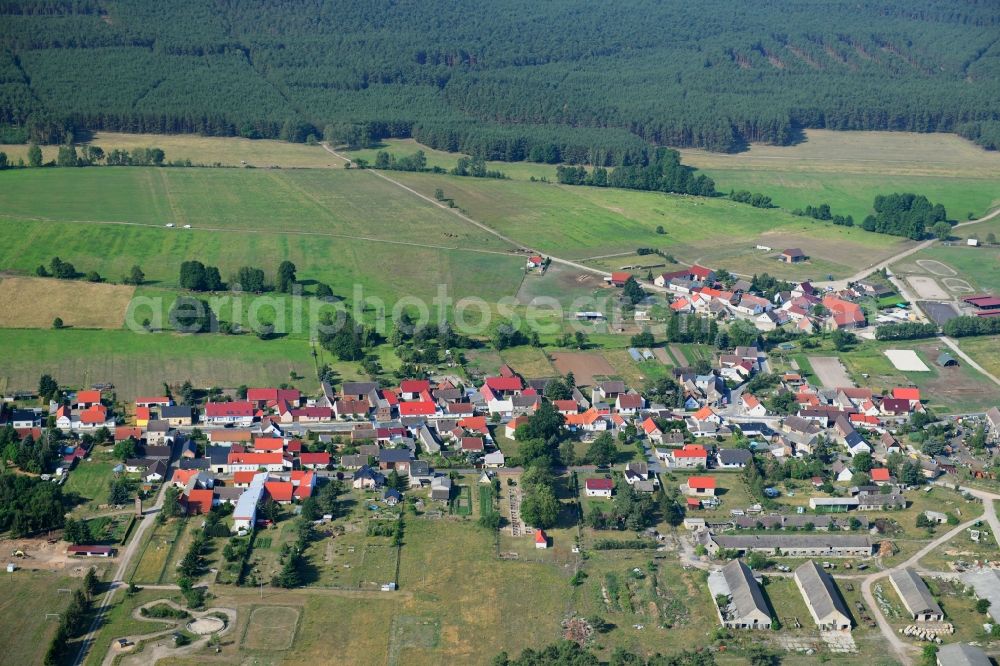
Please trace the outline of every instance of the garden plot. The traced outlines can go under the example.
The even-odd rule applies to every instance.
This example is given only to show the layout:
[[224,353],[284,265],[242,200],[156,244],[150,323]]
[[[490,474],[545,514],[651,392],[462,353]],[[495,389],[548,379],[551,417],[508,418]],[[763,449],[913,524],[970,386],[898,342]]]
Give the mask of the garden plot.
[[884,353],[896,369],[903,372],[929,372],[930,368],[923,362],[915,351],[911,350],[885,350]]
[[906,277],[907,281],[917,293],[918,298],[929,300],[936,300],[949,299],[950,296],[948,292],[940,287],[933,277],[911,275]]

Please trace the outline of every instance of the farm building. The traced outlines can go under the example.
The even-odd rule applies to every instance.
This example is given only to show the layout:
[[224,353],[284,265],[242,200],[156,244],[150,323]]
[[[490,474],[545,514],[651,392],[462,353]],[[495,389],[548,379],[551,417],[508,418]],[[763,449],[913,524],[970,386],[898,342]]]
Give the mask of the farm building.
[[710,552],[716,552],[721,548],[737,551],[741,554],[752,552],[789,557],[869,557],[873,551],[871,541],[867,536],[853,535],[835,535],[831,534],[819,535],[776,534],[778,535],[737,535],[733,536],[711,535],[704,544]]
[[790,248],[783,251],[779,256],[779,260],[785,263],[797,263],[808,260],[808,256],[799,248]]
[[740,560],[733,560],[726,565],[709,573],[708,586],[714,600],[718,600],[722,596],[729,597],[729,603],[724,607],[717,608],[723,627],[735,629],[771,629],[771,618],[759,585],[753,576],[751,569]]
[[1000,313],[1000,297],[985,295],[968,297],[962,299],[964,303],[971,305],[976,310],[976,314],[980,316],[989,315],[996,313]]
[[937,364],[942,367],[954,367],[959,365],[958,361],[950,354],[946,352],[942,352],[937,359]]
[[90,545],[72,545],[67,548],[67,554],[75,556],[98,557],[114,557],[116,553],[116,549],[112,546]]
[[991,666],[991,661],[981,648],[967,644],[961,643],[955,643],[942,646],[937,653],[937,662],[938,666]]
[[265,484],[269,475],[265,473],[257,473],[253,478],[245,492],[238,499],[233,513],[234,529],[238,531],[252,529],[256,523],[257,508],[265,492]]
[[813,561],[809,560],[795,569],[793,577],[810,613],[820,630],[838,630],[849,631],[852,623],[850,614],[840,595],[832,578]]
[[908,567],[904,569],[895,571],[890,576],[890,580],[911,618],[916,621],[933,622],[943,621],[944,617],[942,610],[935,600],[927,586],[914,569]]

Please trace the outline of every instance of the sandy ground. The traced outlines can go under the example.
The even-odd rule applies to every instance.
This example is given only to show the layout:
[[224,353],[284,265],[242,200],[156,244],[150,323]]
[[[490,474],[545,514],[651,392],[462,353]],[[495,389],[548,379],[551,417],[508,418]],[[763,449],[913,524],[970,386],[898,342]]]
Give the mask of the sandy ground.
[[0,327],[19,328],[51,328],[55,317],[61,318],[65,326],[84,328],[105,328],[118,329],[122,327],[128,306],[135,291],[135,287],[71,280],[22,277],[4,277],[0,283]]
[[[14,563],[21,569],[30,570],[66,571],[72,575],[82,576],[90,566],[103,562],[109,561],[102,558],[74,558],[66,555],[67,543],[60,541],[50,544],[45,537],[29,539],[6,539],[0,540],[0,559]],[[17,557],[12,554],[16,551],[24,552],[24,557]]]
[[593,386],[595,376],[609,376],[617,374],[615,370],[604,357],[597,353],[587,352],[552,352],[553,362],[558,372],[563,375],[573,372],[577,385]]
[[920,358],[916,352],[912,350],[886,350],[884,353],[897,370],[908,372],[927,372],[930,370],[924,362]]
[[923,276],[907,276],[906,280],[916,292],[919,298],[929,300],[946,300],[950,298],[949,293],[938,285],[934,278]]
[[840,388],[854,386],[851,380],[839,358],[835,357],[826,357],[810,356],[809,361],[822,386],[826,388]]

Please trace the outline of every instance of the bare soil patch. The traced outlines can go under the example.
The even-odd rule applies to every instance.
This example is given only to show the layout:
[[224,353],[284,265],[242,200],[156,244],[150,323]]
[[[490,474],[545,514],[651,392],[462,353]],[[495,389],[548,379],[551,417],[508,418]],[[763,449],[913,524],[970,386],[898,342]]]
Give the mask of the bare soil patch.
[[590,352],[552,352],[553,362],[558,372],[563,375],[572,372],[578,385],[594,385],[595,377],[616,375],[616,371],[601,354]]
[[824,357],[810,356],[809,361],[812,368],[823,387],[830,388],[835,388],[850,387],[854,385],[839,358],[835,357]]
[[934,279],[926,276],[909,276],[905,279],[913,288],[917,292],[917,296],[922,299],[933,300],[946,300],[950,298],[948,292],[940,287]]
[[81,328],[94,328],[117,329],[122,327],[127,309],[135,290],[130,286],[28,277],[7,277],[0,280],[0,327],[11,328],[51,328],[55,317],[61,318],[66,326]]

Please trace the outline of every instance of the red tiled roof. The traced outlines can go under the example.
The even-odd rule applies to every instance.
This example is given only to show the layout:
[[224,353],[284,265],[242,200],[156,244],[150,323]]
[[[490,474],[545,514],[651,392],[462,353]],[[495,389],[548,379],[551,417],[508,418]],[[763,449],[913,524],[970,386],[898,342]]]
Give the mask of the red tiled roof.
[[688,478],[687,484],[689,488],[696,489],[716,489],[716,481],[714,477],[700,476],[693,476]]
[[270,481],[264,484],[267,492],[276,502],[291,502],[293,497],[294,487],[290,482]]
[[276,402],[280,401],[297,402],[300,400],[301,394],[299,390],[295,389],[262,388],[252,388],[247,390],[247,400],[251,402]]
[[233,473],[233,483],[237,485],[249,484],[252,482],[253,478],[258,472],[254,471],[238,471]]
[[329,465],[331,459],[330,454],[326,452],[316,452],[314,453],[304,453],[300,454],[300,462],[304,465]]
[[484,443],[482,437],[463,437],[461,440],[461,449],[467,451],[484,451]]
[[543,529],[537,529],[535,535],[535,543],[543,543],[547,544],[547,538]]
[[206,513],[211,510],[212,505],[214,498],[214,491],[210,489],[193,489],[187,494],[186,500],[188,513]]
[[399,412],[401,416],[427,416],[436,414],[436,403],[427,401],[412,401],[410,402],[401,402],[399,405]]
[[578,411],[579,407],[577,402],[573,400],[555,400],[553,403],[557,411],[574,413]]
[[592,478],[585,481],[585,488],[593,490],[611,490],[614,486],[613,480],[608,478]]
[[284,461],[282,453],[278,452],[240,453],[230,453],[228,456],[227,460],[230,465],[234,464],[266,466],[267,465],[280,464]]
[[485,382],[488,387],[495,391],[520,391],[523,387],[520,377],[514,376],[509,377],[487,377]]
[[101,392],[96,390],[86,390],[82,391],[78,391],[76,395],[76,403],[99,403],[101,400]]
[[893,398],[911,401],[917,401],[921,400],[919,388],[913,388],[895,387],[892,392]]
[[267,451],[271,452],[276,451],[282,451],[284,448],[284,441],[282,438],[266,437],[260,437],[254,440],[253,445],[254,451],[263,452]]
[[700,280],[706,279],[715,272],[710,269],[699,265],[695,265],[690,267],[688,273],[693,276]]
[[119,426],[121,427],[116,427],[114,435],[115,441],[123,441],[129,439],[130,437],[138,440],[142,438],[142,429],[137,427],[133,427]]
[[870,470],[870,477],[872,481],[890,481],[890,470],[886,468],[874,468]]
[[627,281],[632,276],[629,272],[625,271],[616,271],[611,273],[611,279],[612,283],[623,283]]
[[403,393],[420,393],[429,390],[430,386],[430,382],[428,380],[420,379],[409,379],[401,381],[399,389]]
[[150,420],[150,409],[147,407],[136,407],[136,420]]
[[99,424],[107,421],[107,408],[102,405],[96,404],[84,410],[80,413],[80,422],[86,424]]
[[135,402],[138,405],[143,404],[147,405],[158,404],[168,405],[171,401],[168,397],[164,396],[156,396],[154,397],[141,397],[136,399]]
[[680,449],[676,449],[671,452],[671,455],[675,458],[707,458],[707,451],[702,445],[692,445],[685,445]]
[[459,426],[468,430],[481,432],[485,434],[488,430],[486,418],[485,416],[473,416],[460,419],[458,423]]
[[646,420],[642,422],[642,427],[646,434],[651,434],[659,430],[658,426],[656,424],[650,416]]
[[207,417],[223,417],[227,416],[246,417],[252,417],[254,413],[254,406],[249,402],[242,401],[238,402],[211,402],[207,403],[205,408]]

